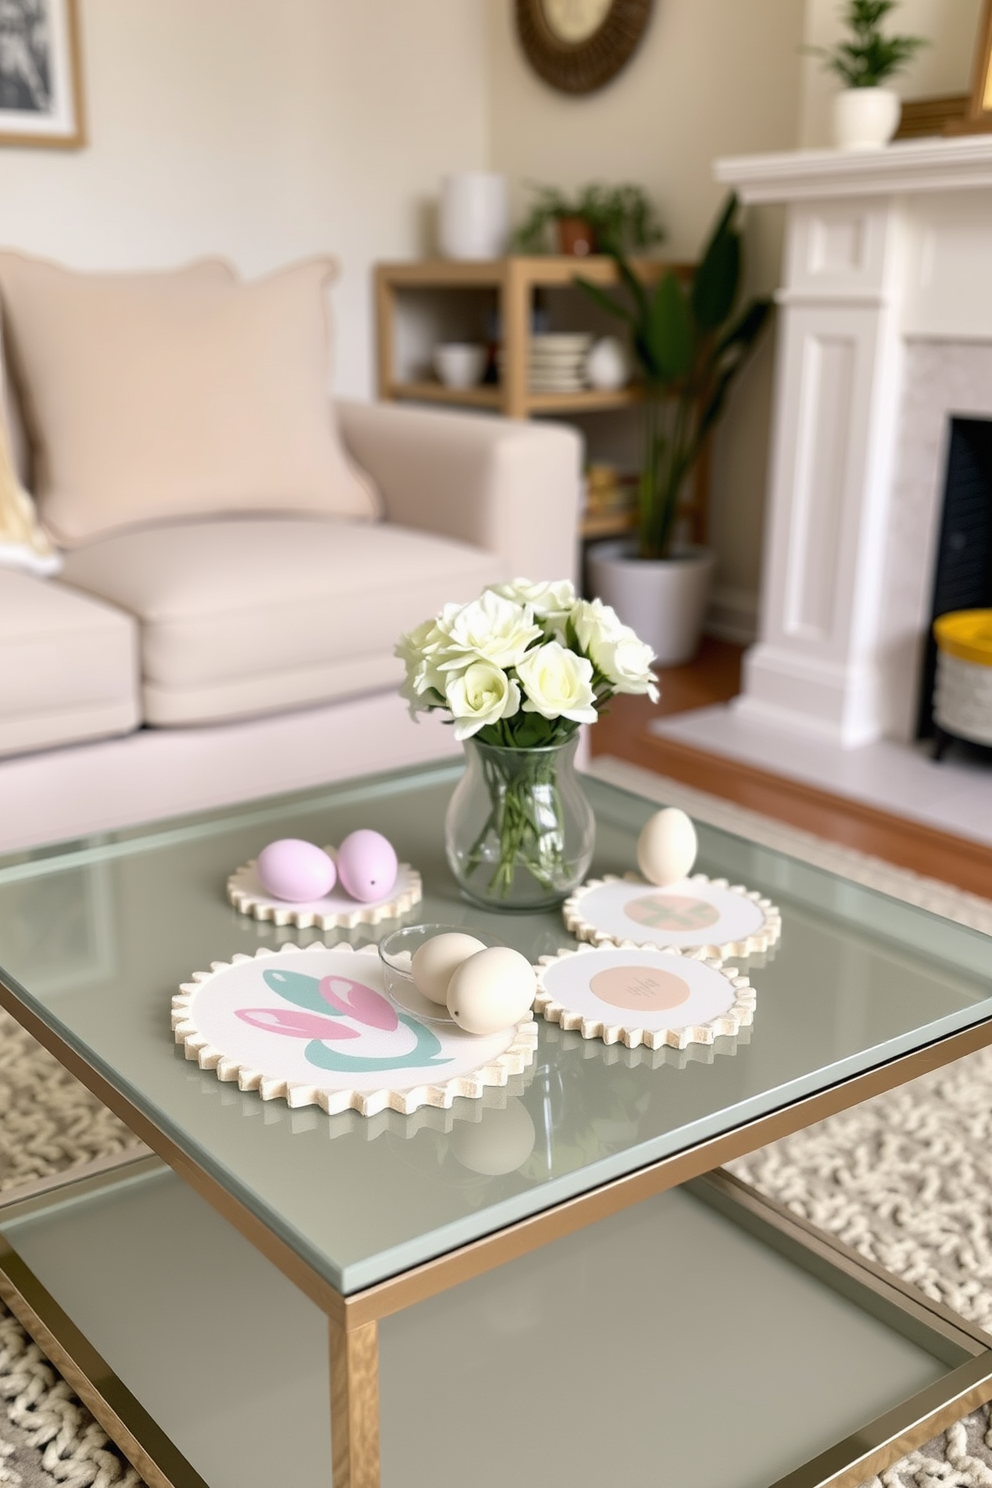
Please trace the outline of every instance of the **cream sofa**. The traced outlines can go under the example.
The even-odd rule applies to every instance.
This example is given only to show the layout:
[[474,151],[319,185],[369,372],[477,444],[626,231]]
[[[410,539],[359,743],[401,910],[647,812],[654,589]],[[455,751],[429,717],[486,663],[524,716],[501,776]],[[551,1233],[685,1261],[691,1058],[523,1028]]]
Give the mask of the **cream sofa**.
[[[238,509],[237,488],[219,512],[171,514],[167,509],[72,540],[57,578],[0,568],[0,850],[11,850],[436,757],[456,750],[449,730],[433,719],[413,723],[397,693],[402,670],[392,651],[399,635],[450,601],[471,599],[488,583],[515,576],[568,576],[575,572],[581,448],[577,434],[563,427],[382,404],[338,403],[335,412],[346,461],[378,491],[379,519],[296,509],[284,515],[268,496]],[[57,384],[63,367],[28,356],[22,392],[40,406],[17,408],[12,377],[5,388],[10,441],[24,467],[32,439],[49,464],[50,507],[63,527],[76,517],[60,458],[79,447],[79,462],[105,456],[78,443],[93,438],[92,421],[49,450],[42,376]],[[11,318],[7,314],[7,358],[11,359]],[[15,427],[24,413],[28,439]]]
[[138,529],[71,552],[57,580],[0,570],[0,851],[22,847],[455,753],[450,730],[430,718],[413,723],[397,692],[402,670],[391,652],[397,636],[451,600],[469,600],[487,583],[517,575],[570,575],[575,569],[580,444],[572,429],[379,404],[344,403],[338,408],[346,446],[380,486],[386,519],[377,523],[256,517]]

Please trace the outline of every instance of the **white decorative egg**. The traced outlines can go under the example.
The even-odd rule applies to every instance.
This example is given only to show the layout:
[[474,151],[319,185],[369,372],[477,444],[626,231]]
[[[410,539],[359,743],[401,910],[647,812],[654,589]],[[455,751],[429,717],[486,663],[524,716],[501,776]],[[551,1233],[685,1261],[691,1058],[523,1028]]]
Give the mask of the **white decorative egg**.
[[425,997],[436,1004],[445,1005],[449,983],[454,972],[466,959],[485,949],[484,943],[474,936],[459,932],[445,932],[432,937],[417,948],[412,957],[410,970],[416,988]]
[[455,969],[448,986],[447,1006],[453,1020],[467,1032],[478,1035],[493,1034],[511,1026],[523,1018],[532,1005],[536,992],[535,970],[522,954],[508,947],[493,947],[478,951]]
[[530,1156],[535,1145],[536,1131],[532,1117],[519,1098],[509,1096],[504,1109],[485,1108],[479,1121],[456,1121],[450,1137],[450,1150],[459,1163],[474,1172],[488,1176],[502,1175],[517,1170]]
[[661,810],[650,818],[640,833],[637,846],[637,864],[645,879],[661,888],[688,876],[694,865],[698,849],[697,835],[690,817],[681,809],[669,807]]

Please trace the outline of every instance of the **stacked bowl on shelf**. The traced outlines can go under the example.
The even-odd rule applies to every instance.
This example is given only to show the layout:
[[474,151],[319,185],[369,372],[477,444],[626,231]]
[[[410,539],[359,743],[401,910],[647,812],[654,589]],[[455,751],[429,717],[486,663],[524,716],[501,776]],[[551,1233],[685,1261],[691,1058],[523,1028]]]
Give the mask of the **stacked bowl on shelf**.
[[[586,362],[594,337],[588,333],[550,333],[531,335],[528,371],[528,390],[533,393],[567,393],[580,391],[587,387]],[[502,371],[503,354],[501,348],[498,359]]]
[[586,360],[594,338],[590,333],[549,333],[533,335],[530,342],[529,387],[531,392],[564,393],[581,390],[587,385],[586,372]]

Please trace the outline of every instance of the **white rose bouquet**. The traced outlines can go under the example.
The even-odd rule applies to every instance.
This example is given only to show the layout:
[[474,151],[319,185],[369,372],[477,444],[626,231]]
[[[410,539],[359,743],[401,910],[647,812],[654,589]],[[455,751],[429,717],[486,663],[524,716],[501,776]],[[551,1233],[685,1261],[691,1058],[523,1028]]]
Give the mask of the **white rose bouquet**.
[[[576,738],[580,724],[593,722],[616,693],[645,694],[657,700],[651,649],[602,602],[578,599],[570,580],[536,583],[519,579],[487,588],[479,598],[463,606],[453,604],[400,638],[396,651],[407,667],[402,692],[413,713],[440,709],[449,715],[457,739],[474,742],[486,783],[489,810],[464,852],[454,850],[449,829],[448,858],[470,897],[483,897],[470,880],[488,865],[487,899],[521,901],[522,878],[534,889],[527,903],[553,902],[574,886],[574,864],[569,863],[568,833],[557,775],[560,748]],[[591,855],[591,830],[588,847],[583,873]]]

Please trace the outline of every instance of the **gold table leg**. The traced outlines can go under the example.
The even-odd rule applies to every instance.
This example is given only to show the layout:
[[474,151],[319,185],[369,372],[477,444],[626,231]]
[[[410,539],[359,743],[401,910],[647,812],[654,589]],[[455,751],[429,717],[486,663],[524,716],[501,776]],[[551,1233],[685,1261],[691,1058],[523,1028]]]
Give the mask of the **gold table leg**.
[[329,1321],[330,1356],[331,1434],[333,1488],[380,1488],[378,1336],[378,1323],[373,1321],[349,1330],[343,1322],[331,1317]]

